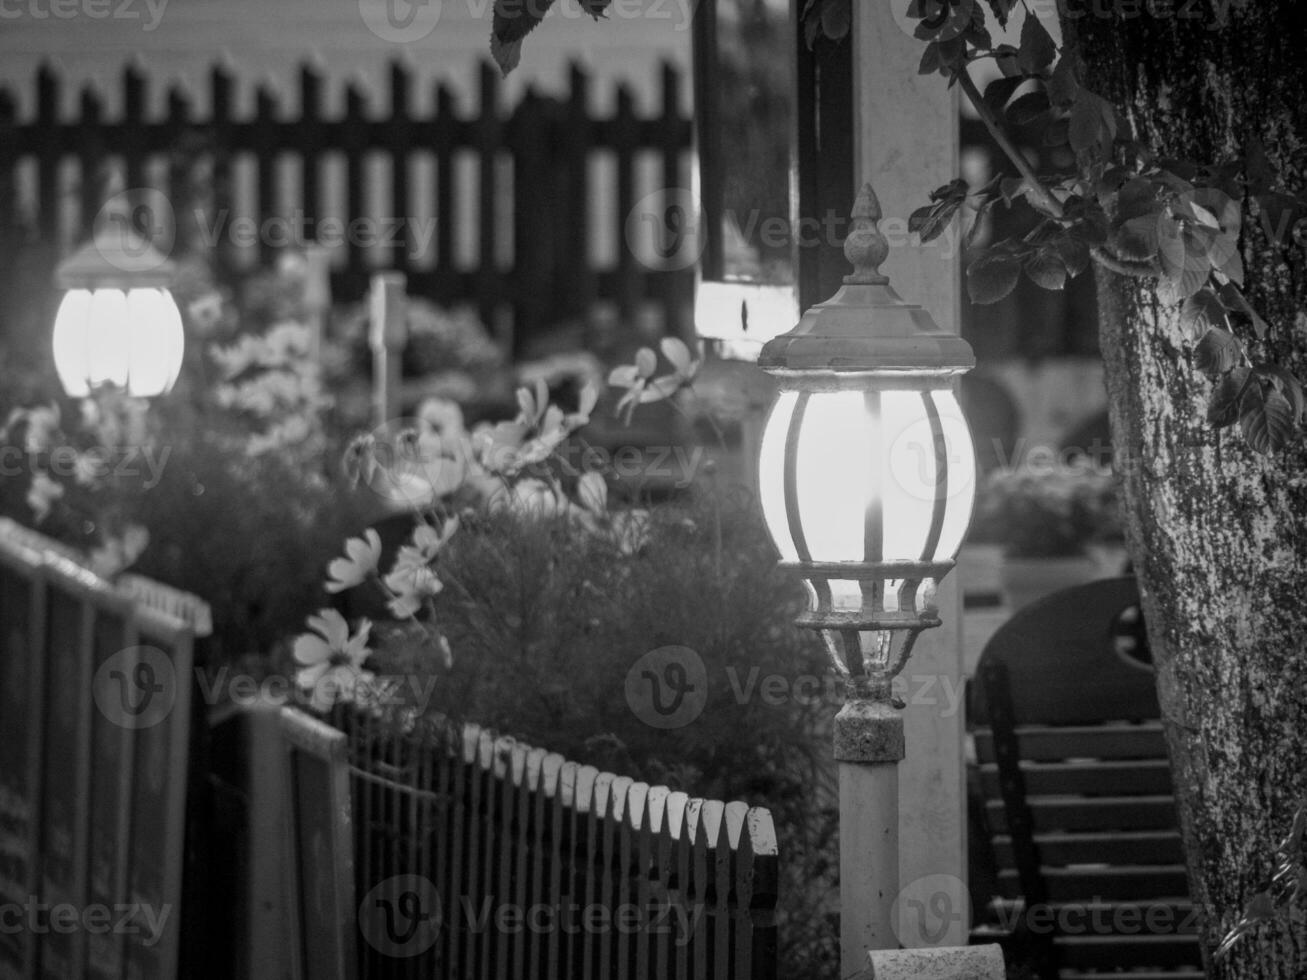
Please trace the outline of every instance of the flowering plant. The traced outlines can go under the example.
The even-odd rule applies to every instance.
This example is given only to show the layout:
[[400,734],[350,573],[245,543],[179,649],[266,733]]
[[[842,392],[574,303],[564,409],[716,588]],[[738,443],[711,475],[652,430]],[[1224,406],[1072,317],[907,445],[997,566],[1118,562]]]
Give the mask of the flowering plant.
[[1090,541],[1121,536],[1115,481],[1111,469],[1084,462],[1049,462],[1043,465],[1028,461],[1019,467],[995,469],[983,483],[978,494],[973,537],[1003,544],[1008,555],[1019,557],[1079,555]]
[[65,423],[63,410],[57,401],[11,409],[3,431],[6,456],[25,459],[28,479],[24,500],[31,522],[38,526],[49,524],[52,530],[74,528],[82,530],[91,568],[99,574],[109,578],[133,564],[149,543],[148,529],[131,517],[130,492],[139,484],[147,487],[156,482],[168,456],[166,449],[160,450],[153,440],[147,402],[113,390],[102,389],[80,402],[80,417],[71,424]]

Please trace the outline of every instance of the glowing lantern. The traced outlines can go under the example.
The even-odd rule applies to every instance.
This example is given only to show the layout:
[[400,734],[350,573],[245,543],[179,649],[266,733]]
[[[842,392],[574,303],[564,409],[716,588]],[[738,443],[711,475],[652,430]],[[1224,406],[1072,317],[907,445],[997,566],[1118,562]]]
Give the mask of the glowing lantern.
[[811,607],[797,622],[822,633],[837,672],[854,682],[860,696],[887,701],[891,677],[901,669],[919,632],[941,623],[934,602],[937,584],[950,570],[971,518],[976,465],[969,431],[951,387],[956,378],[974,366],[974,355],[965,340],[941,330],[922,307],[905,303],[878,270],[888,253],[888,244],[875,225],[881,209],[869,185],[859,195],[844,252],[855,269],[833,298],[808,310],[795,328],[765,344],[757,363],[775,378],[781,391],[768,419],[759,454],[759,486],[765,519],[784,566],[794,568],[807,584]]
[[108,222],[90,242],[58,266],[56,284],[66,292],[56,315],[53,333],[53,351],[56,370],[68,396],[84,397],[100,386],[111,385],[135,397],[152,397],[169,392],[181,368],[185,341],[180,313],[169,290],[175,266],[156,249],[129,230]]

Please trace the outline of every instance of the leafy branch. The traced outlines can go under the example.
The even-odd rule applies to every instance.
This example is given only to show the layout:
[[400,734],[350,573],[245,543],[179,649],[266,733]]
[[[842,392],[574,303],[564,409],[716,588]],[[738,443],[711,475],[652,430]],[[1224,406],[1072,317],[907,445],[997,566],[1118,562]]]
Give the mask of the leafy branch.
[[[942,234],[960,213],[973,212],[963,245],[977,253],[966,271],[969,296],[977,304],[995,304],[1011,294],[1023,275],[1044,289],[1059,290],[1093,263],[1118,274],[1153,280],[1159,304],[1179,308],[1179,325],[1191,347],[1190,364],[1212,380],[1206,419],[1219,429],[1239,423],[1244,438],[1256,452],[1269,453],[1289,445],[1305,413],[1302,381],[1265,351],[1269,327],[1245,296],[1241,246],[1245,203],[1253,202],[1269,239],[1280,242],[1296,217],[1307,213],[1307,202],[1277,188],[1261,145],[1250,144],[1242,158],[1209,163],[1163,158],[1135,139],[1123,111],[1085,85],[1076,53],[1060,48],[1023,0],[912,0],[907,15],[918,20],[914,35],[925,44],[918,70],[922,74],[939,74],[960,87],[1016,174],[999,174],[977,190],[957,179],[930,193],[930,202],[912,214],[908,225],[925,243]],[[999,205],[1032,208],[1038,220],[1026,235],[975,248],[987,214]],[[1045,148],[1070,147],[1076,163],[1071,173],[1038,174],[1011,131],[1034,134]],[[803,22],[811,44],[827,23],[840,23],[848,0],[808,0]],[[1003,29],[1019,4],[1024,12],[1018,44],[995,43],[989,31],[990,17]],[[969,71],[974,62],[993,61],[1000,74],[981,91]]]

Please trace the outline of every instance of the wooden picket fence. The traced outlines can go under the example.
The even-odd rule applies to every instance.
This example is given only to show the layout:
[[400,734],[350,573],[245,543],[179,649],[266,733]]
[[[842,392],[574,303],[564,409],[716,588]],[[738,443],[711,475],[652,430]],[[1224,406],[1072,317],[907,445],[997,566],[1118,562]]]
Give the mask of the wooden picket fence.
[[[477,114],[462,113],[448,83],[436,84],[431,112],[413,111],[413,78],[406,66],[391,64],[388,108],[376,115],[358,84],[346,84],[342,117],[323,116],[324,75],[305,64],[299,73],[299,117],[286,119],[277,92],[260,85],[252,118],[233,118],[235,80],[221,64],[211,69],[208,113],[198,118],[194,100],[179,87],[168,89],[164,118],[146,118],[149,79],[137,66],[123,70],[121,118],[107,121],[101,93],[83,87],[75,119],[61,118],[61,79],[48,65],[36,73],[35,117],[20,122],[13,92],[0,86],[0,241],[12,241],[20,222],[59,251],[72,246],[60,238],[69,228],[86,238],[111,187],[151,213],[144,223],[173,221],[143,188],[160,192],[173,213],[178,241],[194,238],[195,227],[222,232],[215,247],[220,268],[231,271],[253,259],[270,264],[279,248],[276,236],[256,231],[258,244],[245,250],[228,230],[251,218],[260,230],[271,220],[290,221],[296,238],[318,241],[330,219],[343,241],[333,265],[333,290],[340,299],[358,300],[377,268],[405,272],[412,291],[444,305],[472,301],[488,324],[509,322],[519,339],[556,323],[588,317],[597,301],[608,301],[628,324],[647,303],[659,309],[668,332],[683,330],[693,292],[693,268],[668,269],[637,254],[627,235],[627,220],[644,194],[655,191],[637,180],[643,164],[656,163],[658,188],[688,190],[692,123],[681,107],[682,76],[669,64],[661,69],[661,110],[641,116],[629,86],[617,86],[612,114],[597,117],[591,110],[591,78],[573,65],[567,94],[559,99],[529,90],[511,111],[503,110],[498,72],[488,63],[480,65]],[[370,207],[370,187],[377,178],[376,164],[382,164],[390,194],[379,215]],[[464,219],[475,227],[473,263],[455,261]],[[253,158],[253,191],[238,196],[236,168],[244,154]],[[344,212],[327,213],[330,181],[339,181]],[[369,236],[338,232],[357,220],[371,220]],[[595,164],[603,156],[614,162],[612,182],[603,181]],[[423,252],[418,231],[434,222],[433,247]],[[418,168],[418,154],[434,159],[432,168]],[[253,197],[252,209],[238,210],[238,198]],[[282,164],[289,159],[298,164],[291,180]],[[611,243],[609,255],[598,255],[602,240]],[[474,167],[458,166],[470,154]]]
[[[195,620],[173,614],[184,606],[192,618],[204,608],[199,600],[137,576],[130,590],[119,589],[82,565],[76,552],[12,521],[0,518],[0,907],[24,911],[18,929],[0,929],[0,977],[27,980],[43,977],[164,980],[197,973],[186,941],[196,926],[193,903],[182,900],[199,882],[184,880],[185,840],[191,815],[196,734],[191,707]],[[114,928],[51,928],[39,910],[56,907],[109,916]],[[141,913],[164,915],[157,933]]]
[[696,798],[594,769],[470,725],[457,732],[401,730],[370,712],[338,704],[330,720],[347,734],[353,795],[354,865],[359,899],[396,875],[416,875],[431,884],[426,906],[408,913],[439,914],[439,931],[429,949],[396,951],[359,941],[360,977],[372,978],[484,977],[616,980],[698,978],[705,980],[771,980],[777,976],[777,844],[770,814],[765,809]]

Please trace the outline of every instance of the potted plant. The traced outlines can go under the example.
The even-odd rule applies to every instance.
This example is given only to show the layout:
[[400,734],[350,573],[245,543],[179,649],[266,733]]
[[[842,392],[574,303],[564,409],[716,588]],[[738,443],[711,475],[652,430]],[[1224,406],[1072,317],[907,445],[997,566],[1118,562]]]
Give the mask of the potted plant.
[[1117,572],[1115,550],[1108,548],[1106,559],[1100,545],[1120,539],[1114,476],[1109,468],[1082,461],[1027,461],[1017,467],[996,469],[982,482],[977,502],[975,539],[991,541],[1003,547],[1002,581],[1009,608],[1016,609],[1054,591]]

